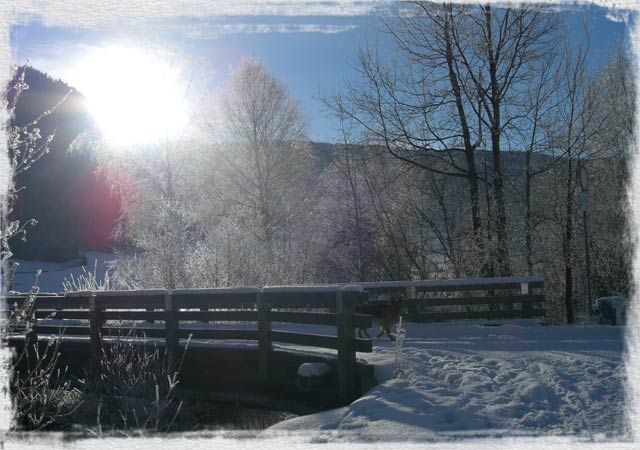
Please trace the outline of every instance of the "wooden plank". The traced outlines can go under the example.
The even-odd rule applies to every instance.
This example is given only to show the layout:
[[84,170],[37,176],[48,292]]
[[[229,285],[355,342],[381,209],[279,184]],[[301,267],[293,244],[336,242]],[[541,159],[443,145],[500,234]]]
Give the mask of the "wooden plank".
[[179,293],[172,292],[174,304],[176,308],[246,308],[255,307],[255,292],[247,292],[241,291],[237,293],[227,290],[216,294],[209,291],[188,293],[184,290],[180,290]]
[[337,314],[308,312],[293,312],[273,311],[271,315],[271,321],[274,322],[309,324],[337,326]]
[[26,324],[23,322],[11,322],[13,323],[8,323],[7,326],[6,330],[11,334],[19,334],[24,333],[27,328]]
[[106,311],[102,313],[104,320],[141,320],[150,322],[156,320],[165,320],[165,311]]
[[335,308],[335,300],[337,292],[343,292],[343,301],[347,303],[356,303],[362,300],[364,293],[360,287],[351,285],[339,286],[330,285],[326,286],[299,286],[277,287],[264,287],[263,294],[269,303],[273,308]]
[[137,337],[158,338],[164,338],[166,334],[165,328],[136,326],[104,326],[102,329],[102,337]]
[[403,293],[407,287],[415,287],[418,292],[460,291],[479,290],[520,289],[522,283],[527,283],[530,288],[544,288],[544,279],[539,276],[529,276],[527,277],[501,277],[469,279],[416,280],[410,281],[394,281],[372,282],[350,283],[360,286],[367,291],[371,293],[380,292],[396,292]]
[[62,334],[67,335],[90,336],[90,325],[44,325],[36,324],[34,327],[38,334],[43,335],[45,334],[50,335],[55,335]]
[[474,311],[466,312],[444,313],[419,313],[415,316],[408,317],[411,321],[423,321],[427,322],[442,321],[468,320],[473,319],[484,319],[488,320],[495,319],[513,319],[531,317],[541,317],[545,315],[545,309],[532,309],[530,315],[526,315],[527,313],[521,310],[497,311]]
[[47,318],[58,319],[70,319],[89,320],[90,314],[89,310],[75,310],[77,311],[69,310],[37,310],[35,313],[37,319],[43,319]]
[[100,304],[102,309],[133,309],[152,308],[163,309],[164,305],[164,294],[146,295],[124,294],[120,296],[112,295],[105,295],[101,293],[96,293],[96,301]]
[[130,290],[111,290],[97,291],[77,292],[67,293],[64,295],[70,297],[86,295],[95,295],[99,297],[126,298],[156,298],[160,297],[164,299],[164,295],[169,291],[165,289],[132,289]]
[[274,308],[327,308],[335,305],[335,293],[331,293],[321,292],[317,293],[311,292],[306,293],[302,292],[265,292],[264,295],[272,306]]
[[[31,294],[27,293],[23,293],[19,294],[13,294],[4,296],[0,296],[0,302],[8,304],[9,306],[13,306],[15,303],[19,307],[21,307],[25,301]],[[39,293],[36,297],[54,297],[58,298],[63,296],[57,294],[53,294],[45,293],[43,294]]]
[[482,305],[510,304],[517,303],[529,304],[533,303],[544,302],[544,295],[520,295],[481,297],[460,297],[441,299],[410,299],[414,300],[419,308],[423,308],[449,306]]
[[[273,311],[271,317],[271,322],[277,322],[320,325],[337,326],[338,322],[338,315],[334,313],[325,313],[291,312]],[[354,327],[370,328],[372,324],[372,319],[370,315],[358,314],[354,314],[353,319]]]
[[271,331],[271,337],[272,341],[292,344],[304,346],[319,347],[333,349],[338,349],[338,338],[334,336],[321,335],[279,331]]
[[[334,349],[338,349],[338,338],[334,336],[322,335],[307,333],[300,333],[280,331],[271,331],[271,337],[272,341],[297,345]],[[353,338],[353,346],[356,352],[372,352],[372,341],[368,339],[359,339]]]
[[37,309],[68,309],[89,308],[89,297],[66,297],[58,296],[42,297],[38,296],[35,303]]
[[176,312],[178,320],[183,321],[199,321],[203,320],[210,321],[227,321],[250,322],[258,322],[258,311],[179,311]]
[[[445,285],[438,287],[428,286],[420,287],[416,287],[416,292],[453,292],[476,291],[483,291],[520,290],[520,282],[513,282],[511,283],[493,283],[473,284],[451,285]],[[542,283],[539,287],[536,283],[529,283],[530,288],[543,287]]]
[[258,330],[236,329],[215,329],[193,328],[178,328],[178,334],[180,338],[187,338],[191,334],[193,339],[203,339],[226,340],[258,340]]
[[255,303],[255,295],[262,290],[261,288],[254,286],[245,286],[243,287],[208,288],[198,288],[174,289],[171,291],[173,298],[178,298],[182,296],[186,296],[193,295],[197,296],[202,295],[215,297],[229,295],[246,295],[252,298]]
[[[477,291],[486,291],[493,290],[497,291],[506,290],[520,291],[520,283],[515,281],[510,283],[491,283],[468,284],[448,285],[444,284],[419,286],[415,286],[416,292],[454,292]],[[406,286],[390,286],[366,287],[366,283],[361,283],[371,295],[390,295],[395,294],[402,295],[406,295]],[[530,289],[541,289],[545,286],[543,282],[533,282],[528,284]]]

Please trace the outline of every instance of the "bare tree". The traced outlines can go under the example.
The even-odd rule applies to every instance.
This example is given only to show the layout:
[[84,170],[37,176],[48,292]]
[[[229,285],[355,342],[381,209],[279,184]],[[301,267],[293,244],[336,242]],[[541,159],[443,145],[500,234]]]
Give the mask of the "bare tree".
[[305,122],[297,100],[290,95],[285,85],[269,72],[263,63],[248,58],[233,73],[229,92],[224,101],[225,150],[221,154],[225,162],[223,174],[226,182],[224,186],[229,201],[244,208],[252,214],[248,219],[256,222],[255,236],[265,249],[265,263],[271,265],[276,264],[276,256],[285,257],[291,236],[292,218],[301,211],[307,200],[306,193],[314,182],[311,176],[311,161],[308,151],[308,142],[305,136]]
[[[493,225],[487,229],[496,233],[497,245],[493,257],[498,275],[509,274],[508,229],[501,158],[506,136],[514,126],[516,120],[527,113],[523,101],[527,84],[532,76],[532,64],[541,57],[555,38],[557,19],[535,7],[506,8],[495,11],[488,5],[439,5],[427,2],[406,2],[407,11],[403,11],[395,21],[384,24],[384,31],[392,37],[400,56],[397,61],[383,62],[375,49],[368,47],[358,49],[356,70],[360,77],[359,83],[349,83],[345,96],[335,95],[326,101],[332,109],[358,122],[372,143],[382,146],[395,157],[406,163],[431,173],[464,179],[468,185],[471,225],[476,244],[481,253],[484,246],[481,237],[482,224],[479,195],[479,183],[487,182],[492,190]],[[484,133],[489,135],[491,162],[486,178],[476,169],[477,154],[484,144]]]
[[548,197],[548,203],[553,206],[547,210],[552,213],[550,218],[557,228],[561,237],[564,297],[564,304],[568,323],[575,322],[575,300],[579,248],[576,241],[576,235],[578,231],[577,188],[577,170],[580,164],[598,160],[608,149],[611,136],[607,131],[615,116],[603,112],[600,94],[604,86],[598,83],[594,71],[588,69],[587,55],[588,47],[581,46],[576,49],[566,48],[562,63],[562,70],[558,87],[555,94],[557,104],[546,132],[551,151],[558,158],[549,180],[554,192]]
[[[331,165],[324,175],[325,183],[329,185],[325,192],[327,210],[324,214],[331,225],[327,231],[332,243],[325,249],[323,263],[329,266],[327,275],[337,281],[367,281],[372,279],[371,267],[373,262],[371,256],[373,252],[371,239],[372,233],[367,215],[368,203],[365,195],[362,166],[364,147],[355,143],[353,136],[353,125],[344,117],[339,117],[339,141],[331,155]],[[335,254],[341,252],[342,259]]]

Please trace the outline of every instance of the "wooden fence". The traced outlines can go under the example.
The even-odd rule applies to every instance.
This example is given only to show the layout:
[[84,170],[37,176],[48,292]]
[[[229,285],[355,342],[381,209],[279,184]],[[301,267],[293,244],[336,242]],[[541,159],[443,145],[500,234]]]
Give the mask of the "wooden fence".
[[[544,281],[540,276],[476,279],[397,281],[353,283],[341,285],[162,290],[104,291],[37,295],[31,306],[29,294],[11,295],[2,299],[11,309],[32,310],[37,321],[26,340],[37,339],[38,335],[88,336],[93,355],[97,355],[105,338],[120,336],[142,336],[164,340],[169,358],[175,360],[185,339],[225,341],[233,340],[253,341],[257,348],[259,378],[269,384],[274,367],[272,342],[337,350],[337,379],[339,396],[344,400],[357,398],[358,374],[355,352],[372,352],[371,340],[355,338],[355,328],[371,328],[371,316],[355,314],[355,304],[393,297],[402,298],[407,320],[429,322],[438,321],[544,317]],[[335,335],[318,334],[307,331],[288,331],[273,329],[273,323],[335,326]],[[20,322],[13,319],[11,328],[19,331]]]
[[407,311],[406,318],[411,321],[422,322],[491,319],[511,319],[541,317],[545,316],[544,278],[538,276],[526,277],[503,277],[466,279],[399,281],[369,282],[355,283],[369,293],[370,299],[374,302],[376,298],[387,299],[391,297],[401,298]]
[[[175,362],[181,345],[180,341],[185,339],[226,341],[231,340],[256,341],[259,354],[259,371],[261,379],[268,383],[271,375],[272,342],[278,342],[307,347],[317,347],[337,350],[338,386],[340,398],[352,398],[358,384],[357,377],[356,352],[372,352],[371,340],[355,338],[355,327],[371,327],[371,317],[354,313],[355,304],[367,301],[367,293],[359,286],[328,286],[199,289],[76,292],[57,295],[39,295],[31,298],[26,294],[9,296],[4,298],[10,309],[23,310],[33,309],[36,321],[27,339],[38,339],[38,335],[57,335],[62,333],[66,337],[89,337],[93,355],[99,355],[104,338],[120,336],[137,336],[164,339],[169,360]],[[272,323],[324,325],[336,327],[336,335],[323,335],[304,332],[273,330]],[[253,324],[249,327],[225,328],[220,325]],[[20,321],[12,320],[10,328],[19,331]],[[153,322],[164,321],[164,326]]]

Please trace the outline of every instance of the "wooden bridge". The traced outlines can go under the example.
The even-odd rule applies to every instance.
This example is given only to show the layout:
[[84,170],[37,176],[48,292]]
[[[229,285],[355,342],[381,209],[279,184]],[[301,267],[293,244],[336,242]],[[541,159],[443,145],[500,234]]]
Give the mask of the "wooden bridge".
[[[403,299],[407,318],[416,321],[427,321],[508,318],[544,316],[543,297],[543,280],[539,277],[402,281],[319,286],[256,287],[201,289],[115,291],[78,292],[61,294],[14,294],[4,297],[5,312],[21,311],[23,318],[32,313],[35,323],[28,333],[20,333],[21,321],[14,316],[9,322],[8,344],[19,349],[38,340],[60,335],[61,363],[80,376],[90,360],[98,355],[104,345],[112,345],[120,339],[136,339],[139,345],[155,344],[164,349],[170,362],[180,358],[189,339],[180,375],[181,387],[211,394],[216,398],[238,399],[242,402],[274,406],[274,399],[290,399],[283,408],[302,413],[350,403],[376,384],[372,366],[361,359],[372,350],[372,340],[355,338],[355,328],[371,328],[372,317],[356,313],[356,305],[396,296]],[[304,384],[298,374],[298,368],[305,363],[325,363],[331,370],[313,385]]]

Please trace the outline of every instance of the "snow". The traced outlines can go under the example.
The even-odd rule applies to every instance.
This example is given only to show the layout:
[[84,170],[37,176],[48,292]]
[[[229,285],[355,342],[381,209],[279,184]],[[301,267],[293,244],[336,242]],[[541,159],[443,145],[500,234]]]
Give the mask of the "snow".
[[490,437],[522,435],[603,435],[617,437],[626,432],[624,416],[623,327],[590,325],[567,327],[542,326],[531,320],[486,323],[425,324],[403,323],[406,334],[403,351],[409,360],[409,369],[404,376],[393,378],[396,346],[387,340],[374,340],[374,353],[357,355],[375,364],[375,374],[380,384],[347,407],[314,415],[296,418],[275,425],[268,432],[304,430],[314,442],[405,440],[425,441],[444,440],[459,437]]
[[[42,273],[37,281],[41,292],[63,292],[63,282],[65,279],[70,280],[72,275],[76,278],[84,274],[80,260],[76,260],[65,262],[28,261],[16,260],[19,264],[15,272],[12,289],[16,291],[21,292],[29,292],[36,279],[36,271],[41,269]],[[96,267],[96,278],[103,281],[107,268],[107,262],[116,258],[113,253],[92,251],[83,251],[88,263],[84,266],[87,272],[92,272]]]
[[298,286],[294,285],[288,286],[266,286],[261,289],[265,293],[286,293],[290,294],[297,293],[334,293],[339,291],[348,292],[362,292],[364,288],[360,285],[352,284],[333,284],[329,285],[310,285]]
[[330,372],[330,368],[327,364],[319,362],[313,363],[304,363],[300,365],[297,371],[297,374],[302,377],[320,377]]
[[[171,291],[164,289],[137,289],[135,290],[116,290],[102,291],[96,292],[102,297],[124,297],[130,295],[135,295],[136,297],[149,296],[153,296],[166,295]],[[79,294],[82,295],[82,293]]]
[[209,295],[232,294],[254,294],[260,291],[260,287],[234,287],[232,288],[205,288],[175,289],[171,290],[171,294],[182,295]]

